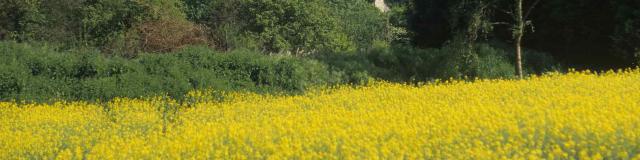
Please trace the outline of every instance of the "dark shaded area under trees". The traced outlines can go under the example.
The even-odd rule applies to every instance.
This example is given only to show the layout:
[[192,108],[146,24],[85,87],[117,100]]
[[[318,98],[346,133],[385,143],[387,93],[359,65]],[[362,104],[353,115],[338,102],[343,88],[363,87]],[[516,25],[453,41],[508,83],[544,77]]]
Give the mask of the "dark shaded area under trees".
[[[523,44],[525,48],[549,53],[558,61],[567,67],[589,69],[612,69],[637,66],[640,50],[640,41],[638,41],[640,30],[640,1],[630,0],[613,0],[609,1],[587,0],[542,0],[531,12],[530,20],[533,24],[533,32],[526,34]],[[455,32],[451,23],[453,16],[450,8],[466,0],[428,0],[412,2],[411,7],[410,19],[411,29],[415,34],[413,43],[417,46],[426,48],[442,46],[449,41]],[[502,22],[509,21],[509,16],[504,14],[515,1],[500,1],[484,0],[488,2],[494,2],[495,8],[485,20],[493,22]],[[510,27],[502,25],[495,25],[492,33],[486,36],[488,41],[498,41],[502,43],[512,43]],[[525,8],[536,0],[525,1]]]

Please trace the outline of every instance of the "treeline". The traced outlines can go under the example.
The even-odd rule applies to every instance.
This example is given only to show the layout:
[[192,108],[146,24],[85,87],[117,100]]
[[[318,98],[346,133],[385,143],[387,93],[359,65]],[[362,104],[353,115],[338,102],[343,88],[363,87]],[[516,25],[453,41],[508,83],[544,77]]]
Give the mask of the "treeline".
[[386,31],[387,18],[372,5],[365,1],[290,0],[112,0],[56,0],[5,0],[0,3],[0,38],[20,41],[43,41],[60,44],[66,47],[86,46],[99,48],[106,53],[133,57],[140,52],[170,52],[188,45],[207,45],[215,49],[228,51],[239,48],[253,49],[261,52],[270,53],[292,52],[298,54],[313,52],[321,49],[335,51],[354,50],[371,45],[374,40],[385,40],[390,38]]
[[[126,0],[5,0],[0,3],[0,39],[22,42],[39,41],[59,45],[63,48],[96,47],[106,53],[132,57],[141,52],[170,52],[189,45],[206,45],[217,50],[228,51],[239,48],[246,48],[265,53],[311,54],[321,50],[340,51],[359,51],[369,49],[375,40],[393,44],[407,44],[420,48],[441,48],[465,37],[474,39],[480,43],[495,43],[512,44],[513,27],[505,24],[513,23],[514,0],[386,0],[391,7],[391,12],[381,13],[372,4],[373,0],[338,1],[334,0]],[[526,33],[522,42],[525,48],[548,53],[565,66],[581,68],[614,68],[635,66],[639,58],[640,21],[640,2],[633,0],[600,1],[596,0],[524,0],[524,9],[528,14]],[[501,49],[512,50],[501,45],[492,45]],[[464,31],[475,27],[474,31]]]
[[[524,74],[536,74],[568,68],[610,69],[637,65],[640,55],[640,3],[633,0],[598,1],[590,0],[386,0],[391,10],[384,13],[373,5],[374,0],[101,0],[2,0],[0,4],[0,41],[0,59],[0,100],[15,99],[109,99],[115,97],[136,97],[163,94],[179,97],[191,89],[215,88],[222,90],[243,90],[261,92],[300,92],[311,86],[341,84],[361,84],[373,79],[411,83],[453,78],[514,78],[517,73],[516,67],[521,61]],[[517,56],[516,48],[521,48],[521,56]],[[522,1],[521,10],[515,5]]]

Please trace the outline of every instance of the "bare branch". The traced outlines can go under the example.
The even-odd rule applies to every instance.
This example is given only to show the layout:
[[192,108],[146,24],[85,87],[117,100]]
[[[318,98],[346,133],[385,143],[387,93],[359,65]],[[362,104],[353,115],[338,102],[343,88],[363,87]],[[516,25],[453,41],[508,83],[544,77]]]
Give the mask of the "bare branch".
[[502,12],[508,15],[512,15],[513,16],[514,15],[512,11],[504,10],[505,9],[501,9],[497,8],[499,9],[495,9]]
[[511,25],[511,23],[505,22],[494,22],[490,24],[494,25]]
[[530,15],[532,11],[537,5],[541,0],[536,0],[530,7],[527,11],[525,15],[524,14],[524,19],[528,19],[528,18]]

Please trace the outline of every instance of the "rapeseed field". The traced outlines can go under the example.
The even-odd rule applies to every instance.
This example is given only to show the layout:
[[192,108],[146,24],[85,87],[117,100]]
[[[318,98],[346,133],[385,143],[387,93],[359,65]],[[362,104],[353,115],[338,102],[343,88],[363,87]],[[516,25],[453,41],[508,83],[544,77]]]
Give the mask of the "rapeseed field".
[[418,85],[409,85],[380,82],[361,87],[338,87],[311,90],[303,95],[291,96],[260,95],[248,93],[227,93],[208,91],[191,92],[183,103],[162,97],[146,99],[118,99],[108,102],[60,102],[49,104],[27,104],[12,102],[0,102],[0,159],[640,159],[640,69],[605,73],[574,72],[566,74],[552,74],[520,80],[478,80],[474,82],[455,81]]

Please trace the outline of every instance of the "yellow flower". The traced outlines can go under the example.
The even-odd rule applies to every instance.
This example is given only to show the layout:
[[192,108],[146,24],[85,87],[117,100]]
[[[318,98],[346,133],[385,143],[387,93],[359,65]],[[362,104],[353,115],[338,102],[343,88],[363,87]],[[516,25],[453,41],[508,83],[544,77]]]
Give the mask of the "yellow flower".
[[556,73],[519,80],[438,81],[432,84],[410,85],[380,82],[358,87],[342,86],[327,88],[316,88],[303,95],[261,95],[253,93],[228,93],[211,90],[191,91],[183,102],[161,97],[142,99],[118,98],[106,103],[70,102],[59,102],[51,104],[19,104],[11,102],[0,102],[0,159],[629,159],[639,159],[640,135],[640,69],[599,74],[592,72],[572,72],[565,75]]

